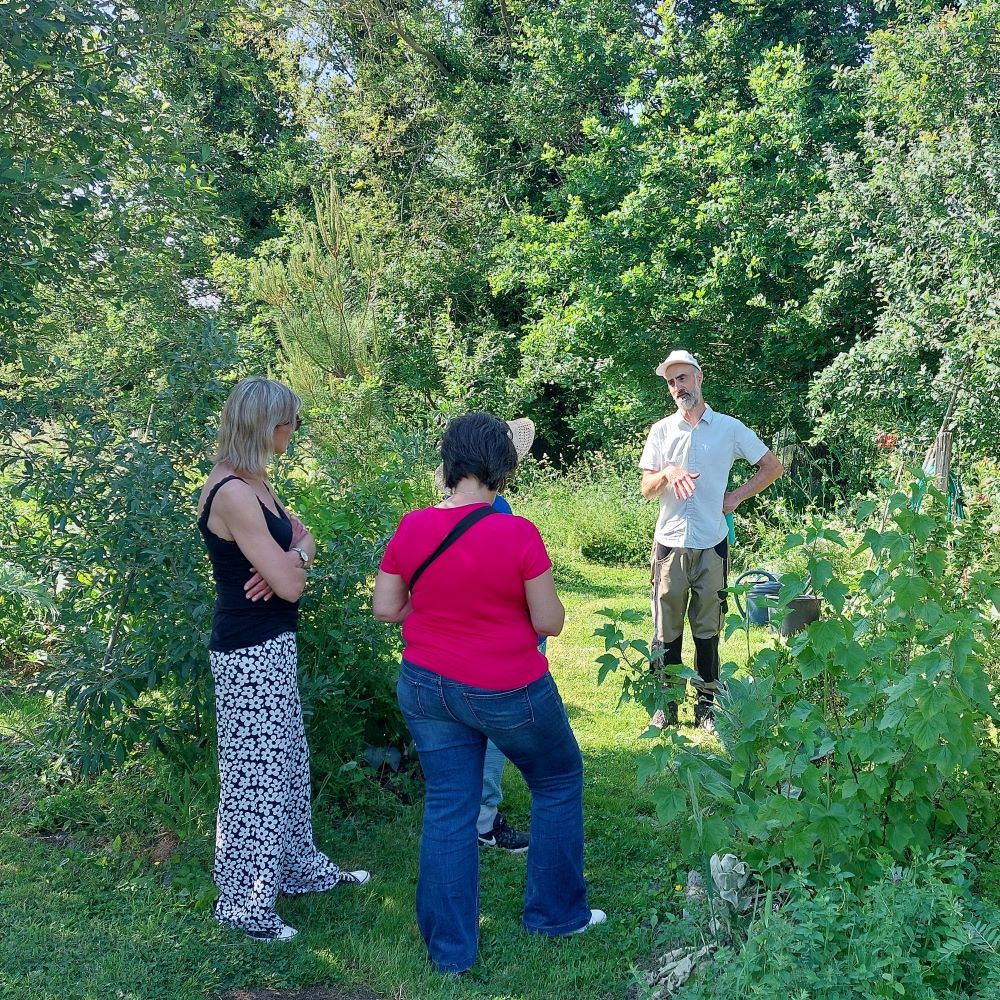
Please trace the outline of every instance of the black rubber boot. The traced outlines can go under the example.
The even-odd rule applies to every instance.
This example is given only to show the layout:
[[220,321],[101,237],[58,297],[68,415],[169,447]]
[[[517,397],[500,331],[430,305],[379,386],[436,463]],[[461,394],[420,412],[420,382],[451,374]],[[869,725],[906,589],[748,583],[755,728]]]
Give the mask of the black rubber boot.
[[[659,677],[663,685],[665,693],[672,694],[676,692],[683,694],[683,687],[677,687],[680,683],[670,668],[680,666],[682,662],[681,658],[683,635],[665,644],[655,639],[651,645],[650,671]],[[663,709],[664,725],[675,727],[678,723],[678,707],[677,700],[668,701]]]
[[694,640],[695,646],[695,668],[701,680],[696,683],[698,698],[695,708],[695,725],[714,732],[714,703],[715,693],[718,688],[720,674],[719,635]]
[[708,731],[714,731],[714,703],[709,701],[704,701],[700,699],[695,705],[694,718],[696,727],[705,729]]

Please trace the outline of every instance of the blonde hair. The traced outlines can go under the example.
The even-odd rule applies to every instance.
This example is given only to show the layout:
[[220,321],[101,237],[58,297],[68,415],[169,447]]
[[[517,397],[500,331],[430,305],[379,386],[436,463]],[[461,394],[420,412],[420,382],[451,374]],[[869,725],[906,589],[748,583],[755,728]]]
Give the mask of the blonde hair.
[[274,454],[273,433],[280,424],[294,423],[301,407],[301,398],[283,384],[273,380],[259,376],[240,380],[231,391],[222,409],[218,432],[215,462],[227,464],[235,470],[262,476]]

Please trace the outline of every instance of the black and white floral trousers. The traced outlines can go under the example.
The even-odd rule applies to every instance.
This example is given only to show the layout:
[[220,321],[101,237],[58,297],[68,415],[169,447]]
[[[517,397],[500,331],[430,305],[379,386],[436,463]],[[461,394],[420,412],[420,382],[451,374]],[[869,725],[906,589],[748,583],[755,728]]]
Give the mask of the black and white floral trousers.
[[269,932],[281,930],[283,923],[273,908],[279,892],[295,894],[328,890],[336,886],[339,868],[315,848],[312,831],[309,760],[298,689],[295,633],[288,632],[260,644],[230,652],[210,652],[217,706],[220,791],[213,879],[220,891],[215,910],[218,921],[245,930]]

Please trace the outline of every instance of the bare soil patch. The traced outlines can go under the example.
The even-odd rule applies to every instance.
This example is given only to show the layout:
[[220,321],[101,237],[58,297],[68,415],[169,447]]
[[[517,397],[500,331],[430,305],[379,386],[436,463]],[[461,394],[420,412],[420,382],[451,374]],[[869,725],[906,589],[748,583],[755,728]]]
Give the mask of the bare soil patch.
[[170,832],[164,831],[158,835],[149,853],[149,861],[161,863],[168,861],[177,849],[179,845],[179,841],[176,835]]

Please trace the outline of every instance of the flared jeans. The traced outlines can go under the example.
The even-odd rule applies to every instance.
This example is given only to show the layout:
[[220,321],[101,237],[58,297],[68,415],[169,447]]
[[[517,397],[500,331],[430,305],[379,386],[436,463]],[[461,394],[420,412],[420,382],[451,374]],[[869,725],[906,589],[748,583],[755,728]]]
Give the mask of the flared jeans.
[[479,853],[476,827],[482,793],[484,755],[488,738],[519,768],[532,794],[529,844],[522,924],[527,931],[560,937],[584,927],[590,919],[583,869],[582,757],[553,678],[549,673],[525,687],[504,691],[476,688],[447,678],[403,660],[397,691],[400,707],[419,754],[426,781],[426,789],[416,900],[418,925],[435,967],[441,972],[460,973],[474,965],[479,938]]

